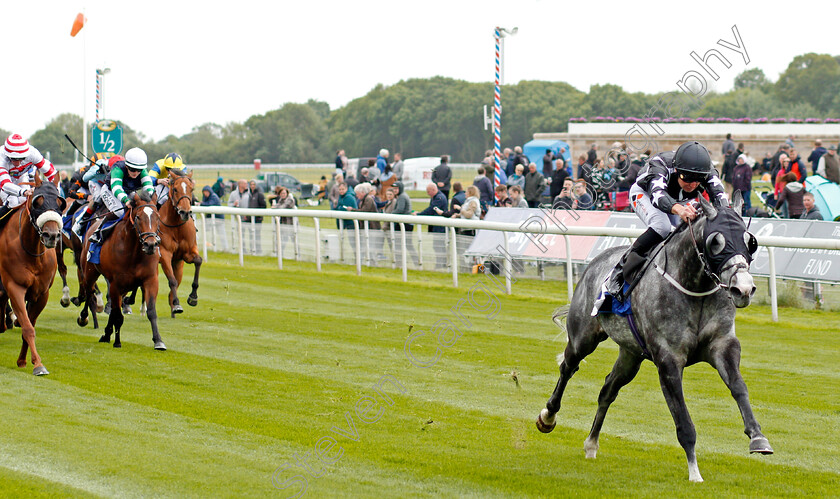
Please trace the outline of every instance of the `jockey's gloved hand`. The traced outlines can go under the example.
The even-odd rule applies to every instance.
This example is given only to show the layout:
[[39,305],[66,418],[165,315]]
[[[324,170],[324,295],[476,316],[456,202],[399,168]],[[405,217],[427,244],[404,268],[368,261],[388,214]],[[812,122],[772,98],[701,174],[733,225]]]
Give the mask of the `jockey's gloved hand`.
[[106,159],[100,159],[95,162],[97,168],[99,172],[104,173],[108,173],[108,160]]

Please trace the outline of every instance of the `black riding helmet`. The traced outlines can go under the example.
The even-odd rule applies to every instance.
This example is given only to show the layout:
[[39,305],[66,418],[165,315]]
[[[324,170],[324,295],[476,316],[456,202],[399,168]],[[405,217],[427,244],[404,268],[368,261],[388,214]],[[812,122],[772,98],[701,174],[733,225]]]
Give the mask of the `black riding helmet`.
[[698,182],[706,180],[712,169],[710,154],[703,145],[696,141],[684,142],[676,151],[673,165],[683,181],[690,182]]

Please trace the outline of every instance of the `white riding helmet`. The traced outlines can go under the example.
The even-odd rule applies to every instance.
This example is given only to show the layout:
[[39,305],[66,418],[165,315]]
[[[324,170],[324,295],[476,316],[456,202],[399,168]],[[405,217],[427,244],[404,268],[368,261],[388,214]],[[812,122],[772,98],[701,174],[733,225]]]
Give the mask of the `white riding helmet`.
[[136,147],[127,151],[125,155],[125,161],[126,165],[129,169],[136,170],[142,170],[146,168],[147,164],[147,156],[145,152],[141,149]]

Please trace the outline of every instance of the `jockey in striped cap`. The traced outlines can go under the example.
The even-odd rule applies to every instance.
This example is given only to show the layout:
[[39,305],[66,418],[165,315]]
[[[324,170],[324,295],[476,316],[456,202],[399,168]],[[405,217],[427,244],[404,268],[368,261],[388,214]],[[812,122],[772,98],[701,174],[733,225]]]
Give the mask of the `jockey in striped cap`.
[[24,184],[34,181],[34,176],[37,168],[51,182],[58,185],[58,176],[55,168],[36,148],[32,147],[24,137],[19,134],[12,134],[5,141],[0,158],[0,201],[3,205],[0,209],[0,225],[5,221],[5,217],[10,211],[26,202],[26,197],[32,193],[32,187]]

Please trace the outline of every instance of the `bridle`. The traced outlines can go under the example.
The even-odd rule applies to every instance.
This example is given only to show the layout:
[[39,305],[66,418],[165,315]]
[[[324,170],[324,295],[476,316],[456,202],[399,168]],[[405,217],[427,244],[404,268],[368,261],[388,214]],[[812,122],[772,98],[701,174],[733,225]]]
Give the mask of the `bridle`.
[[[136,210],[148,207],[154,209],[152,205],[148,204],[149,205],[136,206],[132,206],[130,215],[132,220],[132,225],[136,233],[141,244],[151,244],[146,240],[150,237],[154,237],[154,243],[153,248],[159,245],[161,241],[159,233],[160,233],[160,225],[161,221],[159,215],[157,218],[157,227],[152,231],[147,231],[143,232],[138,226],[138,221],[141,215],[140,214],[134,215],[135,210]],[[150,225],[153,225],[152,220],[154,217],[150,216]]]
[[[44,250],[39,253],[30,252],[25,246],[22,231],[23,226],[22,217],[24,211],[28,211],[28,220],[37,233],[38,239],[43,245],[43,238],[44,232],[42,228],[37,225],[37,217],[33,217],[33,212],[29,207],[32,201],[39,195],[43,197],[43,194],[39,194],[34,196],[24,204],[24,209],[19,210],[19,239],[21,242],[21,246],[28,255],[34,257],[39,257],[43,255],[47,249],[45,245]],[[21,185],[33,185],[30,183],[25,183]],[[50,211],[56,211],[54,210],[45,210],[45,212]],[[60,212],[55,212],[57,213],[61,216]],[[59,243],[60,241],[60,235],[59,237]]]
[[[716,286],[706,294],[711,294],[721,289],[728,290],[732,288],[732,280],[741,269],[748,271],[749,265],[741,261],[722,267],[718,273],[713,272],[703,252],[699,249],[697,240],[694,233],[691,221],[689,219],[688,225],[692,240],[692,246],[697,256],[701,263],[703,271]],[[723,284],[720,275],[732,268],[737,269],[730,275],[728,284]],[[731,296],[727,292],[727,296],[732,300]]]
[[[172,194],[177,190],[170,186],[169,191],[169,198],[175,211],[183,220],[179,223],[171,225],[161,220],[160,221],[163,225],[170,228],[179,227],[185,224],[189,219],[189,214],[192,210],[181,210],[178,205],[180,204],[181,200],[186,199],[190,201],[190,206],[192,203],[192,195],[183,194],[176,198]],[[185,182],[193,182],[187,177],[177,177],[180,178],[185,178]],[[188,214],[186,218],[183,217],[184,213]]]

